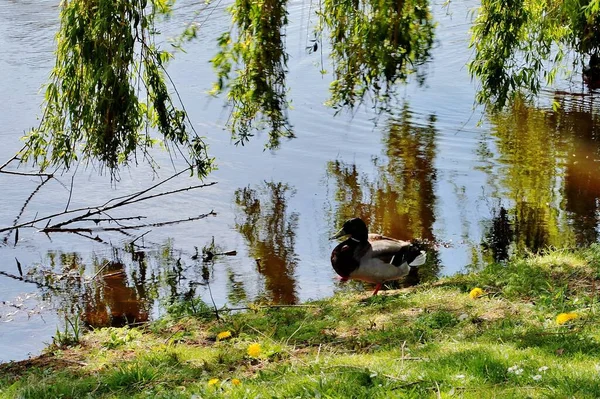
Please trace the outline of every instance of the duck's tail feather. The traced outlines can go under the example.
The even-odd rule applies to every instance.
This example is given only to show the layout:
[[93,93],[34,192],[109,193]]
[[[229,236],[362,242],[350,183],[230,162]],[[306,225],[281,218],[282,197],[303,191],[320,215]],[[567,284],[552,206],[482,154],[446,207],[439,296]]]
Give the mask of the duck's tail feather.
[[420,251],[420,254],[411,262],[407,264],[411,267],[416,267],[425,264],[426,260],[426,252],[424,251]]

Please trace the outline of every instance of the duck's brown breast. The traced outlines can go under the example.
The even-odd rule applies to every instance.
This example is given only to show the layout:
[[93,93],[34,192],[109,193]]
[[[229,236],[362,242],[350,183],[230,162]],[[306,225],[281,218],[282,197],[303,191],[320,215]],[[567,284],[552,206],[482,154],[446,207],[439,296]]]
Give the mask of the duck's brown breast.
[[355,245],[347,240],[336,246],[332,252],[331,261],[332,266],[336,273],[342,277],[349,277],[350,274],[359,267],[359,260],[355,256],[356,245]]

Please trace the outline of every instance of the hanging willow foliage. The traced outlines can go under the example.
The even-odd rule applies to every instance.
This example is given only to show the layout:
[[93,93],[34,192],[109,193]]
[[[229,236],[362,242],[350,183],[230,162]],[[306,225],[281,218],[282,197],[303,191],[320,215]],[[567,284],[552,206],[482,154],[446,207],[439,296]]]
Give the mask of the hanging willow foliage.
[[[598,57],[600,52],[600,0],[482,0],[472,30],[471,46],[475,51],[475,56],[467,66],[471,75],[479,79],[481,86],[476,96],[477,101],[493,110],[498,110],[509,104],[516,98],[532,98],[537,95],[544,84],[551,85],[560,70],[570,70],[567,60],[575,66],[584,62],[585,56]],[[570,60],[566,55],[570,52],[574,53]]]
[[[52,166],[62,166],[68,169],[80,157],[87,161],[98,161],[102,168],[107,168],[113,176],[118,167],[137,160],[138,151],[142,153],[143,158],[152,162],[147,150],[162,141],[171,150],[187,147],[190,162],[201,178],[210,171],[212,161],[207,155],[205,143],[188,127],[186,113],[174,106],[167,86],[164,65],[170,57],[169,53],[161,51],[154,45],[153,38],[156,32],[154,26],[156,15],[170,13],[170,3],[166,0],[141,0],[64,0],[61,6],[60,29],[57,35],[56,63],[45,91],[45,109],[40,125],[25,137],[26,145],[21,157],[25,161],[31,159],[43,169]],[[162,135],[162,140],[152,138],[149,132],[156,128]]]
[[324,0],[322,8],[319,13],[321,30],[328,31],[332,46],[331,57],[334,63],[334,80],[330,87],[331,95],[329,103],[336,109],[348,108],[352,109],[363,102],[367,94],[381,108],[387,107],[398,83],[405,82],[409,74],[416,73],[421,82],[424,77],[418,71],[429,59],[434,37],[434,26],[428,0]]
[[[286,0],[237,0],[229,9],[234,25],[231,31],[223,34],[218,41],[221,50],[211,61],[217,72],[218,80],[211,92],[215,95],[227,90],[229,102],[233,110],[229,121],[234,141],[243,144],[252,137],[255,129],[269,128],[269,138],[266,148],[278,148],[281,138],[293,137],[288,120],[285,77],[288,57],[283,39],[287,21]],[[236,77],[230,77],[235,66]]]

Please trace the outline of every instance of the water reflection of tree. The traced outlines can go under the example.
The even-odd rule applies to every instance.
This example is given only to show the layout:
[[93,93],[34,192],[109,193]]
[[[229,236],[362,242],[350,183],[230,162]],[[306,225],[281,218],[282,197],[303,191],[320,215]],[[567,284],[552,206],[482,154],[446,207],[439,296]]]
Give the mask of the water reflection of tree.
[[560,158],[564,155],[564,140],[556,129],[549,128],[548,117],[546,113],[521,105],[516,105],[511,111],[493,116],[491,120],[493,124],[492,133],[497,139],[497,145],[502,165],[500,172],[501,185],[505,191],[500,194],[514,202],[510,213],[513,219],[513,226],[517,250],[521,251],[525,249],[537,250],[546,246],[559,244],[563,229],[559,220],[557,189]]
[[[436,170],[433,165],[436,154],[436,140],[435,117],[431,116],[423,127],[414,123],[409,108],[405,105],[397,118],[390,118],[384,134],[384,156],[373,160],[376,176],[370,176],[366,173],[360,173],[356,165],[335,161],[329,163],[327,173],[335,181],[335,225],[332,230],[350,217],[361,217],[368,225],[371,231],[406,240],[418,238],[434,241],[433,225],[435,221],[435,200],[434,187],[436,180]],[[421,277],[427,279],[437,275],[440,267],[439,256],[432,246],[428,250],[428,264],[421,268]]]
[[506,209],[501,205],[492,210],[493,215],[486,232],[482,244],[484,251],[489,251],[492,260],[496,262],[507,260],[510,255],[510,246],[514,239],[514,233],[511,220]]
[[255,189],[248,187],[236,190],[235,195],[235,202],[241,210],[241,221],[236,222],[236,228],[246,240],[250,254],[253,258],[258,259],[257,264],[258,270],[265,278],[265,288],[270,293],[272,301],[278,303],[297,303],[296,286],[294,275],[294,270],[298,260],[295,251],[295,240],[298,223],[298,212],[288,212],[287,205],[289,198],[295,194],[295,190],[286,184],[271,182],[266,182]]
[[[585,244],[598,239],[597,225],[598,199],[600,195],[599,137],[600,133],[599,118],[570,104],[565,104],[557,111],[538,109],[517,103],[511,110],[491,117],[492,133],[496,138],[501,166],[497,178],[502,189],[501,196],[510,200],[511,204],[500,205],[507,208],[516,248],[520,252],[526,249],[535,251],[550,246],[563,246],[575,243]],[[487,237],[499,237],[502,233],[493,226],[505,226],[494,219]],[[502,211],[494,210],[495,215],[502,215]],[[504,245],[508,246],[507,240],[500,240]]]
[[566,158],[564,195],[565,205],[565,210],[569,213],[570,223],[574,231],[577,243],[585,245],[598,241],[599,235],[598,229],[600,206],[600,116],[586,105],[578,101],[568,102],[563,101],[559,112],[553,113],[551,119],[554,124],[561,127],[561,132],[570,138],[569,154]]
[[147,321],[149,317],[149,299],[146,295],[145,282],[141,280],[131,286],[128,282],[128,278],[125,265],[119,262],[109,262],[98,282],[90,289],[85,291],[83,319],[88,325],[96,327],[101,326],[123,326],[130,323]]
[[30,270],[29,275],[43,287],[44,298],[53,303],[58,310],[71,318],[78,314],[85,324],[92,327],[121,326],[132,323],[148,321],[152,304],[158,298],[160,287],[167,288],[170,298],[179,298],[183,280],[181,263],[171,244],[167,243],[156,250],[145,252],[135,251],[130,248],[125,249],[112,248],[110,256],[94,256],[89,260],[83,259],[80,254],[69,252],[50,252],[46,261]]

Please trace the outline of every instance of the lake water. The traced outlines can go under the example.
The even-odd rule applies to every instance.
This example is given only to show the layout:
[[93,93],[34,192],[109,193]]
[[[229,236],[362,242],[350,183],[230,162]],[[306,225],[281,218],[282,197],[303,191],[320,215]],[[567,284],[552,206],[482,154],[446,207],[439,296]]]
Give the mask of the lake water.
[[[319,74],[320,55],[306,53],[315,19],[309,1],[291,1],[287,42],[290,55],[288,83],[294,108],[289,113],[297,138],[283,143],[279,151],[263,151],[266,136],[260,134],[245,147],[235,147],[223,127],[229,115],[221,100],[207,97],[214,75],[208,61],[216,51],[215,38],[229,26],[224,3],[217,3],[212,12],[200,13],[200,37],[168,67],[197,131],[206,137],[219,168],[207,180],[218,184],[140,203],[112,213],[111,217],[146,216],[145,223],[188,218],[214,210],[218,216],[192,222],[137,231],[131,236],[99,233],[103,242],[63,232],[47,236],[34,229],[20,229],[18,241],[12,232],[0,249],[0,362],[38,354],[63,324],[63,315],[80,313],[86,323],[95,326],[116,325],[155,318],[164,312],[165,299],[198,296],[208,303],[238,305],[256,299],[280,303],[292,303],[330,296],[340,287],[328,259],[335,243],[327,239],[349,217],[362,216],[373,230],[402,239],[421,238],[429,241],[430,258],[422,273],[424,279],[465,271],[518,250],[582,245],[598,241],[600,214],[600,134],[597,98],[582,87],[578,78],[560,83],[560,91],[547,91],[537,108],[524,106],[490,118],[474,107],[475,85],[467,75],[469,10],[478,3],[469,1],[443,8],[441,3],[431,4],[438,25],[436,42],[424,87],[413,81],[401,89],[401,99],[392,114],[377,117],[369,108],[360,108],[353,116],[337,115],[324,106],[331,77]],[[4,0],[0,4],[0,140],[0,163],[8,159],[21,147],[20,136],[38,122],[42,97],[40,90],[53,64],[53,38],[58,26],[58,1]],[[90,167],[76,171],[69,201],[72,171],[45,185],[28,205],[20,221],[73,208],[99,205],[115,197],[141,190],[175,173],[169,157],[163,153],[154,154],[161,165],[157,178],[147,165],[123,170],[117,183]],[[0,174],[0,226],[10,226],[40,179]],[[194,17],[195,6],[180,6],[163,30],[165,39]],[[194,254],[213,242],[220,252],[236,251],[236,256],[219,256],[205,263]],[[182,188],[198,182],[184,175],[165,185],[162,190]],[[553,97],[563,105],[556,113],[549,105]],[[137,237],[135,251],[126,245]],[[28,282],[19,280],[19,266]]]

